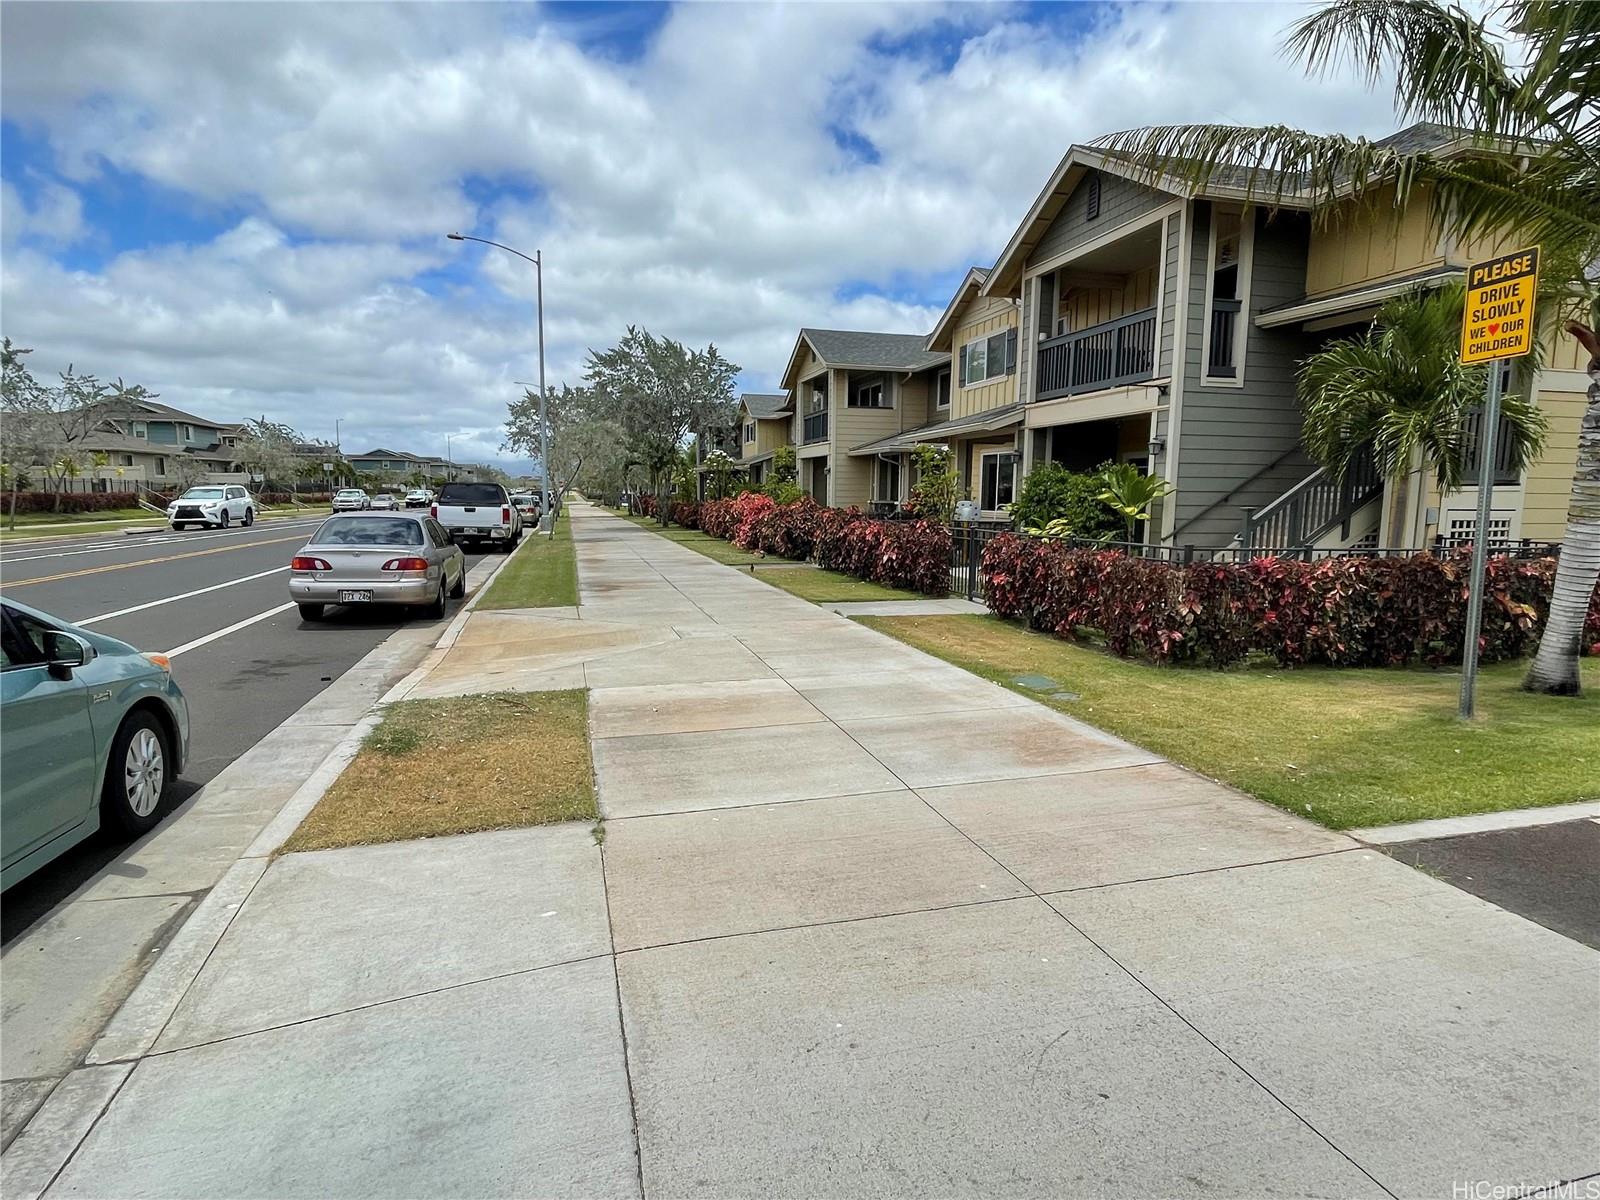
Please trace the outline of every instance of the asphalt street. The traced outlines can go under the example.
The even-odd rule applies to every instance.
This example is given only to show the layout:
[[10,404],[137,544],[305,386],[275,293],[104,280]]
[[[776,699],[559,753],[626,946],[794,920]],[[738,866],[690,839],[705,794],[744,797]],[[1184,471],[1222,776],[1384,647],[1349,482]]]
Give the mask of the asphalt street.
[[[175,807],[414,616],[389,609],[332,609],[321,623],[303,622],[287,598],[288,560],[326,516],[260,522],[250,529],[202,530],[21,542],[0,547],[0,588],[7,597],[147,650],[172,655],[174,673],[189,701],[192,722],[191,757],[168,805]],[[114,857],[117,846],[97,837],[5,893],[2,941],[9,942]],[[469,568],[483,556],[468,554]]]

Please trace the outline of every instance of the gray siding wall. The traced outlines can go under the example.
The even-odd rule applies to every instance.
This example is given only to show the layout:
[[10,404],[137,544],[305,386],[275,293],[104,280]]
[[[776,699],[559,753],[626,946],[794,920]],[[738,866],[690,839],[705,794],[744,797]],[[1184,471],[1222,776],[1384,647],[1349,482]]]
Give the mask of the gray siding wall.
[[[1036,317],[1032,281],[1023,278],[1019,322],[1017,363],[1018,385],[1017,398],[1025,403],[1030,402],[1034,399],[1031,388],[1031,368],[1037,345]],[[958,383],[959,365],[959,351],[952,367],[952,387]]]
[[1092,221],[1086,217],[1090,174],[1081,180],[1030,256],[1036,262],[1065,252],[1144,213],[1151,211],[1172,200],[1172,196],[1115,175],[1101,173],[1101,214]]
[[1182,278],[1181,251],[1184,213],[1168,218],[1164,256],[1162,294],[1160,299],[1162,323],[1159,331],[1157,377],[1171,378],[1180,283]]
[[[1270,220],[1264,211],[1256,212],[1243,387],[1206,387],[1201,377],[1206,336],[1204,310],[1211,213],[1209,203],[1199,200],[1189,208],[1195,223],[1188,281],[1188,319],[1183,358],[1182,416],[1178,450],[1175,544],[1223,546],[1240,530],[1241,506],[1261,506],[1275,499],[1310,472],[1312,465],[1297,449],[1302,424],[1295,392],[1295,366],[1316,341],[1295,329],[1262,330],[1253,323],[1259,312],[1303,296],[1309,224],[1303,216],[1281,213]],[[1246,485],[1247,480],[1271,466],[1263,476]]]

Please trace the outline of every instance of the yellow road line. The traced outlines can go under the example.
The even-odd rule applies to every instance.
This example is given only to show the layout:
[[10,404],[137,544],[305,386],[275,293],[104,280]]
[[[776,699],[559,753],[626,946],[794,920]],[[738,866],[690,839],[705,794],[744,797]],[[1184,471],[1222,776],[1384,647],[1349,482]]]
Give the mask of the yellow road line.
[[297,535],[293,537],[270,539],[171,555],[121,564],[111,564],[65,572],[36,578],[17,581],[6,581],[4,585],[7,590],[20,587],[107,572],[144,566],[292,541],[303,542],[307,539],[303,535]]

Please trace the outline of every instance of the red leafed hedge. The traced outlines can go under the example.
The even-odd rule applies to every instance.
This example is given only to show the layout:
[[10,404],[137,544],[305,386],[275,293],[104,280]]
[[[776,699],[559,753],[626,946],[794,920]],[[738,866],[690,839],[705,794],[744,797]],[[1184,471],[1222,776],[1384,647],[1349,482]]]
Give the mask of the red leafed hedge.
[[[136,492],[126,491],[79,493],[40,491],[18,491],[16,498],[16,513],[86,513],[138,508],[138,498]],[[12,500],[11,493],[7,490],[0,494],[0,509],[9,513]]]
[[[991,541],[980,565],[987,605],[1000,616],[1025,618],[1034,628],[1073,638],[1081,627],[1098,631],[1114,654],[1158,662],[1205,661],[1221,667],[1237,662],[1252,650],[1268,653],[1284,665],[1393,666],[1416,662],[1436,664],[1458,661],[1464,634],[1469,553],[1403,558],[1330,558],[1313,562],[1269,557],[1242,563],[1197,562],[1186,566],[1007,534]],[[1533,652],[1546,615],[1555,571],[1554,558],[1523,560],[1491,556],[1480,646],[1483,661],[1500,661]],[[1585,645],[1600,648],[1600,592],[1595,593],[1585,634]]]
[[700,504],[696,502],[684,502],[674,501],[670,509],[670,518],[671,522],[685,528],[692,529],[699,529],[699,514]]
[[744,549],[794,560],[814,560],[823,567],[889,586],[940,596],[947,594],[951,551],[950,533],[944,526],[925,521],[893,522],[871,519],[857,509],[829,509],[807,496],[781,506],[760,493],[746,493],[728,500],[701,502],[697,515],[702,532],[732,541]]

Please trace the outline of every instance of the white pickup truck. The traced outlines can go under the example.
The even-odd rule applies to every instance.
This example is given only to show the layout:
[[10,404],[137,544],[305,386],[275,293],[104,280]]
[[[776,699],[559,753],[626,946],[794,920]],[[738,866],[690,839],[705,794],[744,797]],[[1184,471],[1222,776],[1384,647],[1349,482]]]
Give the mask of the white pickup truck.
[[447,483],[441,487],[430,509],[432,515],[445,529],[455,543],[497,543],[508,553],[522,537],[523,517],[501,485],[493,483]]

